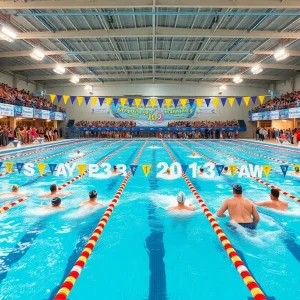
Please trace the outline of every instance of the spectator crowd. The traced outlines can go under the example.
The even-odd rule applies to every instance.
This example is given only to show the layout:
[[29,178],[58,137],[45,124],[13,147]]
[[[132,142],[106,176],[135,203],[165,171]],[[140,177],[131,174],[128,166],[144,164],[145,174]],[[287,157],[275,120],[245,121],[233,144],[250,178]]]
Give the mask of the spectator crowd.
[[279,130],[274,128],[270,128],[258,127],[256,130],[256,140],[260,140],[260,141],[276,139],[281,143],[284,141],[286,141],[289,143],[293,144],[297,144],[300,140],[300,128],[290,129],[281,129]]
[[235,120],[230,121],[226,120],[228,121],[197,121],[193,122],[187,121],[179,121],[169,122],[168,125],[170,127],[188,127],[203,128],[226,127],[239,127],[239,125],[237,121]]
[[75,122],[75,126],[82,127],[94,127],[98,128],[105,127],[132,127],[136,126],[136,122],[130,121],[80,121],[76,123]]
[[2,83],[1,85],[0,83],[0,103],[22,106],[39,109],[56,111],[57,112],[65,112],[65,109],[56,105],[52,104],[52,102],[44,98],[39,97],[34,95],[28,91],[22,90],[17,90],[19,89],[9,87],[7,84]]

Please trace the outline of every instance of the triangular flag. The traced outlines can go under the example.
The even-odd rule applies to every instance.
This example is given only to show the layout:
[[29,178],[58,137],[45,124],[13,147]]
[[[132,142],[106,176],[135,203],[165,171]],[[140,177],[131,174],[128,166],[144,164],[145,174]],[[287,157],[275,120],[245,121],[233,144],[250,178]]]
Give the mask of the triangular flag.
[[211,99],[209,98],[205,98],[205,100],[207,107],[211,104],[210,103]]
[[261,104],[263,104],[265,97],[263,94],[262,96],[258,96],[258,98]]
[[119,98],[113,98],[113,102],[116,107],[119,101]]
[[264,165],[263,164],[262,169],[266,177],[267,179],[271,170],[271,165]]
[[98,98],[96,97],[91,97],[91,99],[92,107],[96,106]]
[[171,104],[172,99],[165,99],[165,103],[167,108],[169,108]]
[[202,98],[198,98],[196,99],[197,107],[200,108],[201,108],[203,103],[203,99]]
[[101,107],[102,106],[105,100],[105,98],[101,97],[97,98],[99,99],[99,103]]
[[182,170],[185,174],[188,167],[188,165],[181,165]]
[[86,167],[86,164],[78,164],[77,167],[79,171],[80,175],[83,175],[84,172]]
[[227,99],[228,98],[221,98],[221,102],[223,106],[224,107],[226,103]]
[[13,168],[14,162],[5,162],[6,169],[8,173],[11,172],[12,168]]
[[128,98],[128,103],[130,107],[132,106],[134,99],[132,98]]
[[240,106],[242,101],[242,97],[236,97],[236,100],[239,106]]
[[228,98],[229,103],[232,108],[235,98]]
[[71,97],[67,95],[63,95],[63,98],[64,104],[68,104],[67,103],[69,99]]
[[77,99],[79,107],[80,106],[83,100],[83,97],[82,96],[78,96]]
[[188,99],[190,107],[192,107],[194,105],[195,101],[195,99],[191,98],[189,99]]
[[105,98],[105,103],[106,101],[107,106],[111,106],[110,105],[112,101],[112,98]]
[[250,99],[250,98],[248,95],[247,97],[243,97],[243,101],[244,100],[246,106],[248,106]]
[[55,99],[56,95],[54,94],[50,94],[50,99],[52,103],[56,100]]
[[216,168],[219,175],[220,176],[221,175],[224,168],[224,165],[215,165],[215,169]]
[[56,96],[58,103],[61,101],[62,97],[62,95],[58,95]]
[[252,96],[251,99],[254,105],[255,103],[256,105],[257,96]]
[[38,163],[37,165],[38,171],[39,169],[40,176],[42,176],[44,172],[46,165],[45,163]]
[[289,166],[290,165],[280,165],[280,167],[282,171],[284,178],[286,176]]
[[175,99],[177,98],[173,99],[173,103],[175,108],[176,108],[179,102],[179,99]]
[[130,168],[133,176],[134,176],[137,169],[138,165],[130,165]]
[[152,108],[154,108],[156,104],[156,99],[154,98],[150,98],[150,104]]
[[136,107],[139,107],[141,103],[141,98],[138,98],[134,99],[134,100]]
[[179,100],[181,101],[180,102],[183,108],[185,107],[187,103],[187,99],[183,98]]
[[143,98],[143,103],[145,108],[146,107],[148,103],[149,99],[147,98]]
[[126,103],[127,99],[128,98],[120,98],[120,102],[123,107]]
[[71,103],[74,104],[76,97],[77,96],[70,96]]
[[160,108],[161,108],[164,101],[164,99],[158,99],[158,101]]
[[219,98],[213,98],[212,100],[214,107],[218,107],[217,106],[219,102]]
[[49,167],[52,174],[53,176],[53,173],[57,165],[58,164],[49,164]]
[[151,165],[142,165],[142,168],[145,176],[147,177],[149,175],[151,167],[153,166]]
[[17,166],[18,173],[20,173],[24,165],[24,163],[16,163],[16,168]]
[[88,104],[88,103],[91,97],[89,96],[85,96],[84,99],[87,106]]
[[228,165],[228,167],[232,176],[236,175],[235,174],[237,169],[237,165]]

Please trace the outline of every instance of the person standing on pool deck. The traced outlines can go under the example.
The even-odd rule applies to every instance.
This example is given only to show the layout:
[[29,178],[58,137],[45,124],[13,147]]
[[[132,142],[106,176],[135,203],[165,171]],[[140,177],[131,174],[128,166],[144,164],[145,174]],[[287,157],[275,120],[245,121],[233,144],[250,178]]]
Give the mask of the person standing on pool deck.
[[80,206],[89,206],[87,205],[94,206],[102,206],[104,205],[96,201],[97,199],[97,191],[95,190],[93,190],[89,192],[89,200],[84,202],[82,202],[81,201]]
[[184,193],[183,192],[179,192],[177,196],[177,200],[178,204],[177,206],[169,207],[168,206],[167,210],[185,210],[194,211],[196,209],[195,206],[191,205],[191,204],[188,206],[184,204],[186,199],[186,197]]
[[229,214],[230,220],[236,221],[241,226],[248,229],[255,229],[258,222],[259,222],[260,218],[255,206],[252,202],[242,196],[242,186],[238,184],[233,184],[233,197],[225,200],[221,207],[219,209],[217,213],[217,217],[225,217],[225,211],[228,210]]
[[54,196],[59,197],[64,197],[72,195],[72,192],[70,192],[66,194],[60,194],[56,193],[58,192],[57,186],[56,184],[52,184],[50,187],[50,193],[48,194],[44,194],[39,197],[46,198],[50,198]]
[[279,196],[280,194],[278,189],[271,189],[270,194],[270,199],[271,201],[258,202],[254,203],[255,205],[260,206],[271,208],[276,210],[285,211],[288,209],[288,203],[283,201],[279,200]]

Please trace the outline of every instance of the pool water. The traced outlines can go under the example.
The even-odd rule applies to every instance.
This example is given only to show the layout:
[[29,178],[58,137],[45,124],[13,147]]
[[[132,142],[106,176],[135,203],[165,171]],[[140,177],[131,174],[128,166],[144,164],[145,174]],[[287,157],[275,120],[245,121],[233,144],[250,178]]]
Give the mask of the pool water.
[[[162,141],[144,140],[77,140],[54,149],[10,159],[10,153],[5,153],[5,161],[26,163],[47,156],[41,162],[53,164],[63,163],[74,158],[74,152],[78,149],[86,155],[75,157],[74,163],[94,164],[113,154],[106,162],[112,165],[120,164],[131,165],[145,143],[136,172],[129,180],[104,230],[68,298],[74,300],[90,299],[129,300],[236,299],[252,299],[251,295],[185,181],[182,177],[175,179],[157,177],[159,162],[173,163]],[[48,192],[51,183],[61,185],[72,178],[49,174],[48,166],[43,177],[36,175],[29,177],[15,172],[1,177],[1,193],[10,190],[12,184],[18,184],[21,192],[31,195],[28,199],[0,215],[0,299],[53,299],[78,258],[110,202],[124,180],[124,176],[114,176],[109,178],[84,176],[65,187],[61,192],[73,192],[71,196],[63,198],[63,204],[68,209],[54,212],[41,208],[41,204],[50,204],[50,200],[40,198],[41,194]],[[300,204],[281,194],[281,199],[289,202],[289,212],[278,212],[268,209],[258,208],[261,220],[256,231],[252,233],[238,227],[234,229],[228,226],[228,218],[217,219],[220,226],[268,299],[284,300],[291,299],[300,299]],[[173,141],[164,141],[180,165],[189,165],[195,162],[200,166],[205,164],[208,158],[219,164],[247,164],[241,158],[252,164],[271,165],[272,169],[268,178],[261,178],[266,182],[270,183],[300,198],[300,178],[288,172],[286,178],[281,173],[280,162],[250,154],[254,153],[296,164],[300,162],[300,150],[246,141],[221,141],[211,140],[189,141],[185,140]],[[250,178],[224,175],[208,179],[203,177],[193,178],[191,167],[185,172],[211,211],[214,215],[224,200],[232,195],[231,184],[237,182],[242,184],[245,196],[254,201],[268,200],[270,188]],[[187,202],[196,205],[196,212],[168,212],[166,208],[177,203],[175,196],[182,190],[187,196]],[[79,208],[79,203],[88,200],[88,192],[95,188],[99,195],[98,200],[104,202],[105,208]],[[17,200],[0,197],[0,207]],[[149,176],[144,175],[142,165],[151,165]],[[191,148],[201,154],[196,158],[191,155]],[[5,166],[1,166],[0,173],[5,173]],[[74,176],[79,175],[76,169]]]

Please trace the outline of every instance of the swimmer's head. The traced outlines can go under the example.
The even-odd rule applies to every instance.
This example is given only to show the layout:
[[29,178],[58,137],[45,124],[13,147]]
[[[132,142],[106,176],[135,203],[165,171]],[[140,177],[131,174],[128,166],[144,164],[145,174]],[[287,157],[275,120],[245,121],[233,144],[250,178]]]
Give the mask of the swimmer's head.
[[295,167],[294,169],[296,173],[299,173],[300,169],[299,171],[299,167]]
[[117,167],[115,166],[113,166],[113,170],[116,171],[117,169]]
[[203,173],[204,172],[204,168],[202,167],[200,167],[200,172]]
[[242,186],[239,184],[234,184],[232,185],[233,191],[233,193],[239,195],[241,195],[243,190],[242,191]]
[[184,193],[183,192],[179,192],[177,196],[177,199],[178,203],[184,203],[186,199],[186,197]]
[[278,189],[271,189],[270,194],[270,196],[272,200],[276,200],[277,199],[278,200],[280,194]]
[[52,199],[51,204],[52,202],[52,207],[58,207],[61,203],[61,198],[57,197],[56,197]]
[[57,190],[57,185],[56,184],[52,184],[50,187],[50,191],[52,192],[56,192]]
[[193,151],[192,156],[195,156],[195,152],[194,153]]
[[93,190],[89,192],[89,195],[90,199],[94,199],[97,198],[97,191],[95,190]]
[[226,165],[224,168],[224,171],[228,171],[228,167]]
[[170,174],[170,168],[169,168],[166,170],[167,174]]
[[77,150],[77,154],[80,154],[80,150]]
[[12,192],[17,192],[19,188],[20,187],[16,184],[15,183],[12,187]]

